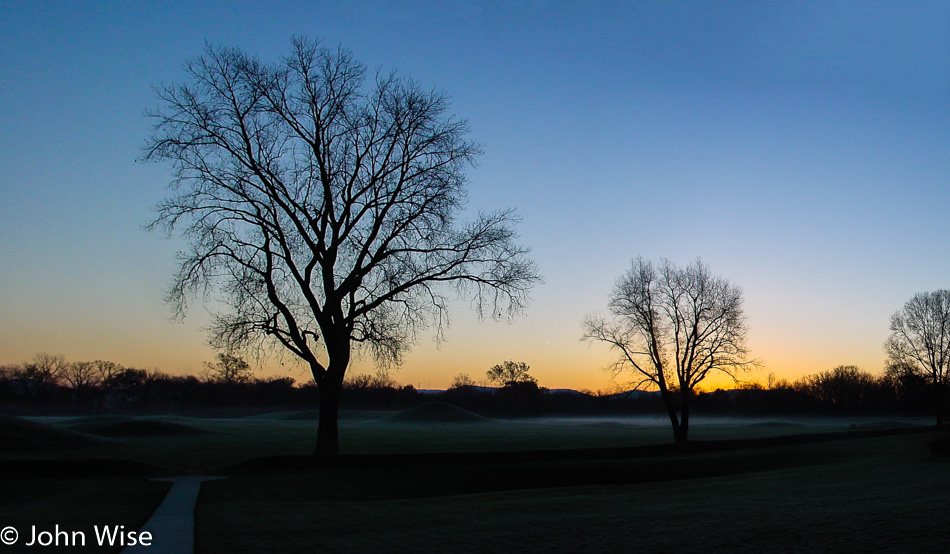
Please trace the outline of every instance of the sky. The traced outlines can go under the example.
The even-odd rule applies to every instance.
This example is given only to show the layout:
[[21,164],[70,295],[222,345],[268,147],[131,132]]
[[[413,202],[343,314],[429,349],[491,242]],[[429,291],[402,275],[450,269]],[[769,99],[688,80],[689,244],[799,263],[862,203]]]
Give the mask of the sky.
[[[151,87],[184,81],[183,65],[210,44],[234,46],[272,62],[288,51],[293,35],[347,48],[373,71],[394,71],[449,94],[452,114],[467,120],[484,153],[469,174],[470,211],[514,207],[523,219],[518,230],[544,277],[524,315],[509,322],[479,321],[464,299],[454,306],[445,343],[424,332],[393,378],[420,388],[445,388],[459,372],[481,380],[489,366],[506,360],[525,361],[542,386],[593,390],[613,388],[608,348],[580,341],[584,316],[606,310],[609,293],[635,257],[686,265],[698,258],[744,291],[749,348],[764,367],[748,378],[763,381],[768,372],[789,380],[849,363],[880,374],[890,316],[916,293],[950,286],[950,2],[395,2],[89,2],[7,1],[0,6],[0,364],[24,362],[43,351],[74,361],[100,359],[176,374],[197,374],[215,355],[203,331],[214,305],[195,301],[184,321],[175,321],[164,296],[185,243],[145,229],[171,178],[170,166],[140,161],[151,124],[144,112],[159,105]],[[308,379],[305,370],[290,362],[265,361],[260,374]],[[356,361],[351,373],[375,372],[371,358]]]

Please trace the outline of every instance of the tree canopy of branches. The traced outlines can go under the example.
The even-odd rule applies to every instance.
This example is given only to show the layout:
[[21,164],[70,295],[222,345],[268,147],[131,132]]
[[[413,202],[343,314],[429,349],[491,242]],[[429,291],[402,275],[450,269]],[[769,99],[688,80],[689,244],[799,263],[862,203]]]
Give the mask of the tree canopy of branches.
[[225,353],[219,353],[217,362],[211,363],[206,361],[205,365],[209,381],[222,383],[228,385],[247,383],[251,381],[253,377],[253,370],[248,362],[240,357]]
[[486,373],[487,378],[489,382],[498,386],[509,387],[525,384],[537,385],[537,379],[529,374],[530,366],[524,362],[505,361],[501,364],[497,364],[491,367]]
[[385,371],[377,371],[376,375],[363,374],[359,374],[344,380],[343,387],[350,390],[357,389],[362,389],[373,388],[377,389],[390,388],[395,388],[399,386],[397,382]]
[[610,297],[609,306],[612,318],[596,315],[588,316],[583,323],[586,340],[606,342],[621,355],[611,368],[617,373],[631,371],[635,376],[635,387],[654,386],[660,391],[677,442],[686,441],[688,436],[690,399],[696,386],[713,372],[722,372],[736,379],[736,373],[751,366],[745,342],[747,328],[742,306],[743,299],[741,290],[724,279],[711,274],[707,266],[699,261],[680,269],[664,259],[658,267],[638,257],[627,273],[619,279]]
[[340,390],[354,349],[366,349],[381,364],[398,363],[420,328],[433,323],[441,337],[450,292],[472,295],[478,312],[496,318],[514,315],[524,308],[529,288],[540,279],[526,248],[517,245],[513,210],[480,213],[467,223],[457,220],[466,202],[466,170],[481,151],[477,144],[467,139],[468,124],[449,115],[446,94],[424,90],[411,80],[394,75],[379,75],[367,86],[366,70],[346,49],[328,49],[305,39],[294,39],[290,53],[277,63],[264,63],[237,49],[208,46],[204,55],[186,65],[190,83],[156,89],[162,104],[154,113],[154,133],[145,146],[145,159],[171,162],[173,169],[172,196],[160,204],[154,226],[190,239],[169,296],[181,314],[194,293],[216,293],[226,309],[214,319],[211,344],[229,350],[281,347],[307,364],[320,391],[320,414],[316,452],[329,455],[338,452],[337,418]]
[[890,325],[891,334],[885,343],[884,348],[892,363],[905,365],[927,376],[933,390],[933,402],[937,425],[943,425],[943,413],[950,370],[950,290],[939,290],[934,292],[918,293],[906,303],[902,309],[892,315]]
[[62,378],[68,367],[68,364],[63,355],[53,355],[43,352],[35,355],[33,361],[24,365],[23,370],[25,375],[30,379],[42,384],[55,384],[58,380]]
[[463,387],[469,387],[477,385],[476,381],[466,373],[457,373],[448,389],[457,389]]
[[840,411],[845,411],[862,405],[867,396],[873,394],[877,381],[874,376],[854,365],[843,365],[836,367],[829,371],[825,371],[803,378],[800,388],[806,388],[809,395],[820,401],[828,403]]

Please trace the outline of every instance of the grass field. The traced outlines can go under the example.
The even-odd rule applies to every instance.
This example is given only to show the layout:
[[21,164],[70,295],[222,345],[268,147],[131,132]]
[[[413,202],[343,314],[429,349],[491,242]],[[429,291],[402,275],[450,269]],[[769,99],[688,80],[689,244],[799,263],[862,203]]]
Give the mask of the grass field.
[[346,414],[341,424],[343,463],[316,468],[310,456],[316,426],[311,413],[285,413],[241,419],[137,418],[41,418],[3,421],[5,448],[0,459],[4,471],[0,526],[54,525],[72,529],[103,522],[140,527],[169,487],[147,478],[187,472],[225,474],[229,479],[204,483],[196,512],[196,541],[199,552],[598,551],[945,551],[949,549],[950,459],[931,455],[926,442],[936,433],[927,420],[831,419],[742,420],[700,419],[693,424],[691,447],[673,448],[663,419],[567,419],[449,422],[445,414]]

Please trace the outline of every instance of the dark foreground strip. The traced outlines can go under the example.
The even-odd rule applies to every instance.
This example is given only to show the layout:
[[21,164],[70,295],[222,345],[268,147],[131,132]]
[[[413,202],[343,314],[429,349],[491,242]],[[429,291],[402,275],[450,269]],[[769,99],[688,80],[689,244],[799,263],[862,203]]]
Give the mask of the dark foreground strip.
[[7,478],[72,478],[126,476],[149,476],[163,473],[162,469],[146,463],[132,460],[112,459],[42,459],[38,460],[0,460],[0,474]]

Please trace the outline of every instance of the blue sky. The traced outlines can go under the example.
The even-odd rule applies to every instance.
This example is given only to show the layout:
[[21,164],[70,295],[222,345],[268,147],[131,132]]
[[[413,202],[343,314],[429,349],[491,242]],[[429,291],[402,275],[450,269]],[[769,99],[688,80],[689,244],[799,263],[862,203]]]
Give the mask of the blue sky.
[[[99,358],[176,373],[198,372],[213,356],[201,328],[210,307],[197,303],[183,323],[173,323],[163,297],[181,244],[142,230],[170,177],[168,166],[137,162],[150,125],[143,112],[157,103],[150,86],[183,80],[182,64],[209,43],[237,46],[271,61],[287,51],[291,35],[315,36],[331,47],[341,44],[372,69],[395,70],[451,95],[453,113],[468,120],[485,153],[470,174],[471,210],[515,206],[523,218],[520,231],[545,277],[524,317],[510,323],[478,322],[463,300],[454,312],[447,342],[439,348],[424,334],[395,379],[423,387],[443,387],[460,371],[479,378],[490,365],[508,359],[526,361],[546,387],[608,387],[608,350],[579,342],[583,315],[605,309],[608,293],[634,256],[688,263],[697,257],[744,289],[753,354],[780,377],[791,378],[849,363],[880,372],[889,316],[916,292],[950,287],[949,207],[950,192],[950,3],[942,2],[510,2],[6,2],[0,5],[0,261],[0,363],[18,363],[43,350],[75,360]],[[305,377],[297,368],[268,364],[264,371]],[[354,371],[373,371],[366,359]]]

